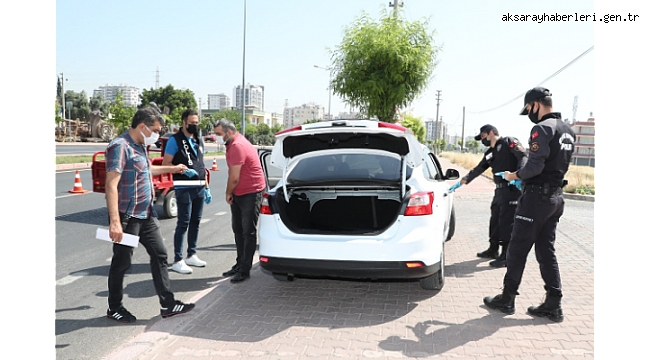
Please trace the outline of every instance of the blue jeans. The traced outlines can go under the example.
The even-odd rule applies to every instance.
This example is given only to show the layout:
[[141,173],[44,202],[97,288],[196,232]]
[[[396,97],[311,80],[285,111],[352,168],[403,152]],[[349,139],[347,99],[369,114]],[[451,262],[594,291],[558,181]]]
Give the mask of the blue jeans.
[[187,257],[189,258],[196,253],[197,242],[200,222],[202,215],[205,193],[205,186],[197,187],[179,188],[175,189],[175,194],[177,205],[177,223],[174,235],[174,263],[183,259],[183,245],[185,233],[187,232]]
[[252,266],[253,259],[257,246],[257,226],[262,198],[264,191],[247,194],[239,196],[233,194],[233,203],[230,205],[231,209],[231,219],[237,252],[236,267],[238,271],[245,274],[249,274]]

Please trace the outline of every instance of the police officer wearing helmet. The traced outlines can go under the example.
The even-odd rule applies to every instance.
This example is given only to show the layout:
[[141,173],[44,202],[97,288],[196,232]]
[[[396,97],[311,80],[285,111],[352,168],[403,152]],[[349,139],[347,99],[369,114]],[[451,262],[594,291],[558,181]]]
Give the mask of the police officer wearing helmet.
[[[478,257],[495,259],[488,264],[494,267],[506,267],[506,255],[513,225],[517,201],[521,193],[517,187],[496,174],[521,169],[526,162],[527,156],[519,140],[509,136],[500,137],[498,131],[494,126],[487,124],[480,128],[479,134],[475,136],[475,140],[479,140],[488,148],[479,164],[471,170],[455,186],[468,184],[474,179],[491,167],[494,175],[495,190],[491,206],[491,215],[489,225],[489,239],[490,245],[488,249],[477,254]],[[498,254],[499,245],[503,247],[499,256]]]
[[534,245],[546,294],[544,302],[538,306],[528,307],[528,315],[547,317],[554,322],[561,322],[564,318],[561,306],[562,290],[560,274],[554,247],[556,228],[564,209],[564,201],[561,188],[566,184],[564,177],[568,169],[574,149],[575,134],[562,119],[560,113],[553,111],[551,93],[547,88],[535,87],[527,92],[524,99],[525,105],[519,115],[527,115],[534,124],[529,140],[529,156],[525,167],[514,172],[505,171],[505,180],[523,179],[523,192],[516,210],[514,225],[507,256],[507,268],[503,284],[503,292],[493,297],[485,297],[484,302],[487,306],[511,315],[515,310],[514,302],[522,278],[527,256]]

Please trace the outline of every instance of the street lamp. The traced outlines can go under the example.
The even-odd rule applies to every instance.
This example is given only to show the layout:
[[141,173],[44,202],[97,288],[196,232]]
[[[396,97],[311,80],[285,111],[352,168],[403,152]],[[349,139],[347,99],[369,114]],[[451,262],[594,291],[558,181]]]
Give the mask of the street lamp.
[[328,89],[329,89],[328,111],[328,120],[332,120],[331,111],[331,106],[332,86],[332,81],[331,70],[330,68],[326,68],[316,65],[314,65],[315,68],[324,69],[322,70],[330,71],[330,76]]
[[241,127],[241,133],[245,138],[245,126],[246,128],[245,119],[245,57],[246,23],[246,0],[244,0],[244,16],[243,39],[243,53],[242,55],[243,59],[242,74],[241,103],[242,116]]

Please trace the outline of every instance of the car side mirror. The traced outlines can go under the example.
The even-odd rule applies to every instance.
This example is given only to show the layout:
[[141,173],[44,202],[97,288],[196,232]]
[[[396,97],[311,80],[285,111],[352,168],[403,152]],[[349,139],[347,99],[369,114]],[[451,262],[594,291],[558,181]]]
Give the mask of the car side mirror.
[[445,175],[445,180],[454,180],[459,178],[460,176],[458,170],[454,169],[447,169]]

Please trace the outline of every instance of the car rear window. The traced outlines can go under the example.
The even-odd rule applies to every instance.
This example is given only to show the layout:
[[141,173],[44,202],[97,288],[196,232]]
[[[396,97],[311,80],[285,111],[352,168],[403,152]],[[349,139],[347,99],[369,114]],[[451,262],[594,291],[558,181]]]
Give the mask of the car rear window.
[[[305,158],[298,163],[287,176],[287,181],[291,183],[309,181],[313,181],[351,179],[362,179],[396,181],[400,180],[400,160],[386,156],[371,154],[339,154],[335,155],[325,155]],[[407,178],[411,176],[412,168],[407,166]]]

